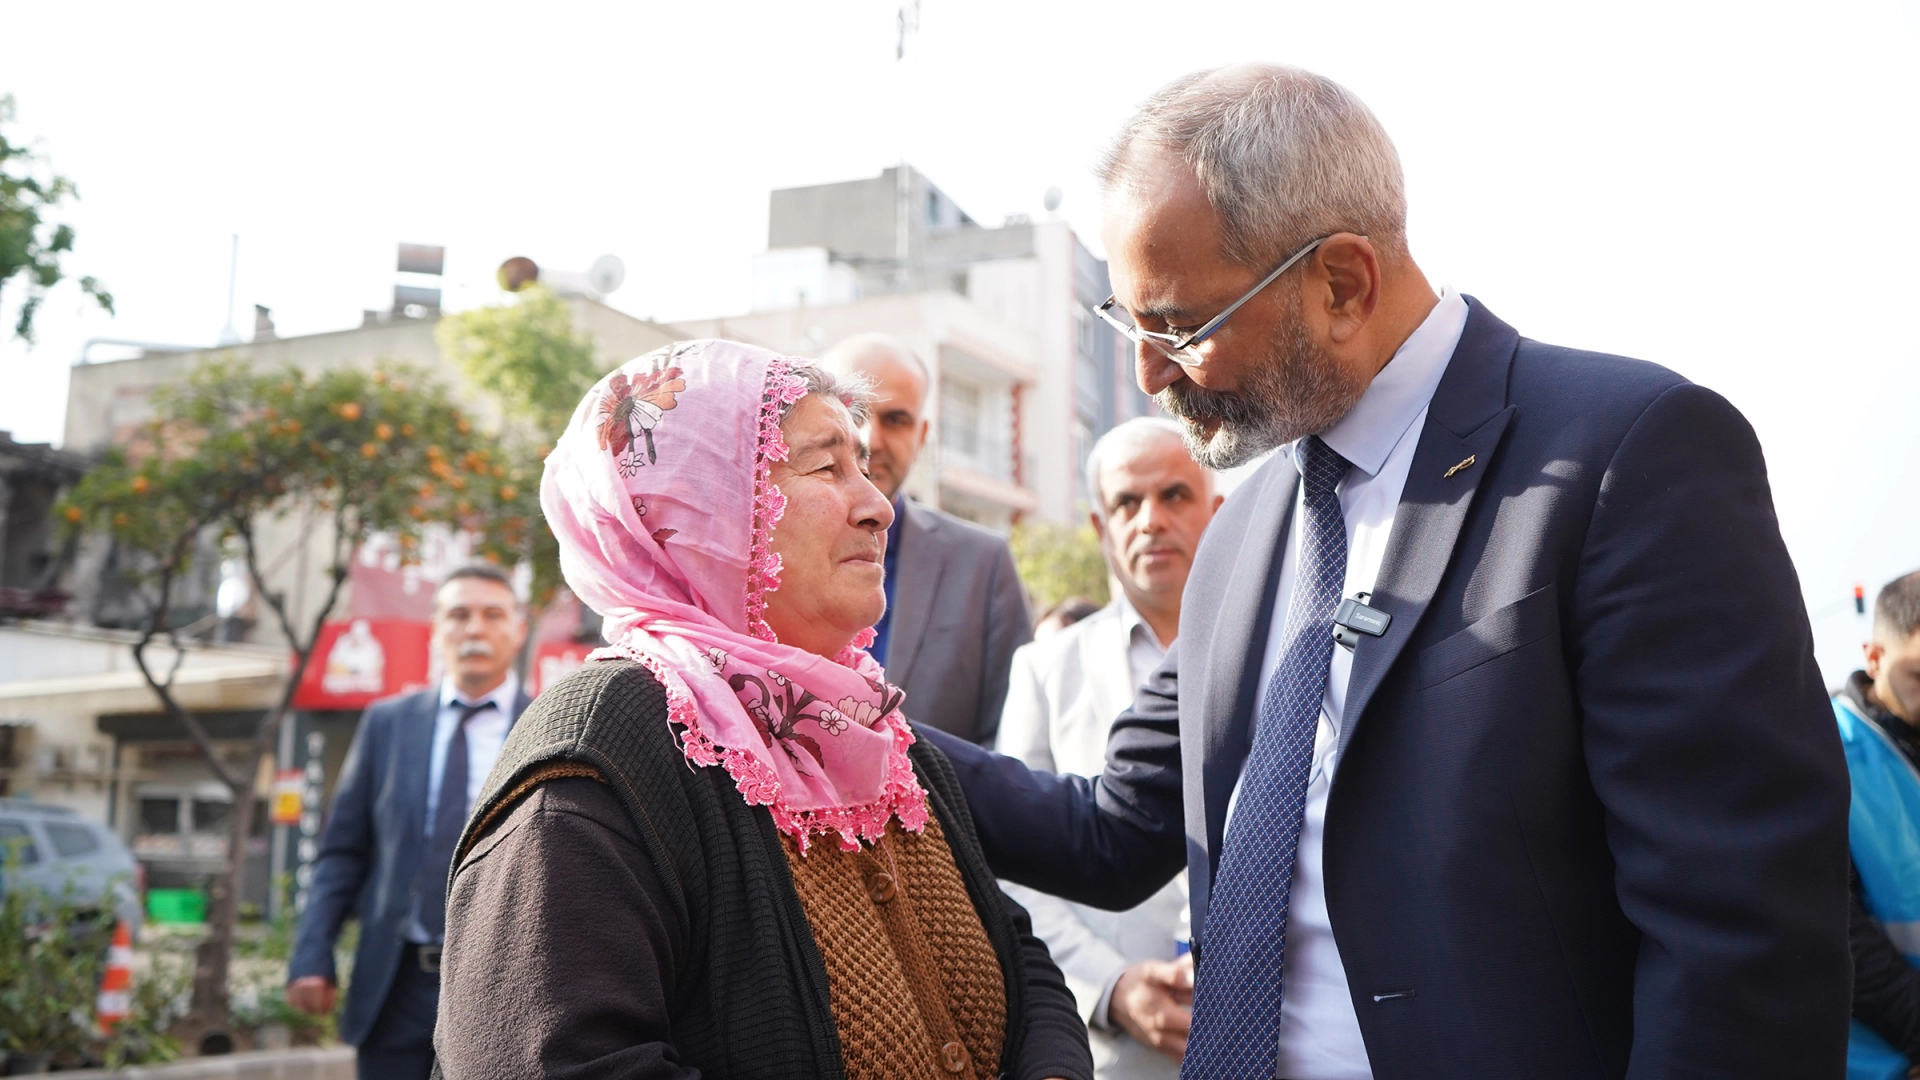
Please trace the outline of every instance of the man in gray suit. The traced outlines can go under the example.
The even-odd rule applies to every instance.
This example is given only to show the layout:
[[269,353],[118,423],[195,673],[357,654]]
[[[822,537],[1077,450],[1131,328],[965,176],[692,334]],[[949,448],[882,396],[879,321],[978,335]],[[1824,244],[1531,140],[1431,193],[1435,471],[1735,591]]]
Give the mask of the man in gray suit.
[[993,743],[1006,694],[1012,653],[1032,637],[1028,606],[1007,543],[995,533],[907,499],[901,488],[929,433],[924,408],[929,382],[926,368],[910,350],[881,334],[864,334],[841,341],[823,357],[835,370],[859,372],[873,379],[877,396],[866,428],[872,480],[893,503],[896,518],[889,530],[885,560],[887,605],[870,652],[887,668],[888,678],[905,692],[904,712],[911,719],[985,746]]
[[446,672],[439,686],[377,702],[367,709],[347,756],[334,797],[289,968],[288,1001],[304,1011],[323,1016],[334,1007],[337,981],[332,950],[345,919],[358,918],[362,929],[340,1028],[341,1039],[356,1046],[360,1080],[425,1080],[433,1065],[432,1038],[439,993],[439,957],[445,922],[444,899],[452,852],[472,805],[513,724],[529,703],[511,668],[526,635],[526,623],[507,578],[497,567],[479,563],[453,571],[436,593],[433,636]]

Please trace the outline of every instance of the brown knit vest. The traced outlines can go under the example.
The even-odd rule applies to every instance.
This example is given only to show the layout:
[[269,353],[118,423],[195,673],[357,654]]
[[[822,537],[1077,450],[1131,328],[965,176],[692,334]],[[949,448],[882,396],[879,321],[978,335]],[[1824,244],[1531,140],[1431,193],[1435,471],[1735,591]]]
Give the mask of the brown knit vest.
[[804,857],[789,838],[784,844],[792,877],[828,974],[831,1011],[841,1040],[847,1080],[895,1080],[906,1077],[991,1079],[997,1075],[1005,1034],[1007,1000],[1000,965],[938,823],[931,818],[922,834],[907,833],[893,821],[882,843],[845,853],[827,837],[817,837]]

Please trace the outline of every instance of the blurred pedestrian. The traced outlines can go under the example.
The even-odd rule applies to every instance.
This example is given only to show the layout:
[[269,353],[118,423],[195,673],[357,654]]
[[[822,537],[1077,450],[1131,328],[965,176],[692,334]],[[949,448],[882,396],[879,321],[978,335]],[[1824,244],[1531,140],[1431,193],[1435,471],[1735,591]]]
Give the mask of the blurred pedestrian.
[[[999,876],[1084,902],[1135,904],[1187,865],[1197,979],[1184,1075],[1215,1080],[1651,1076],[1836,1077],[1844,1064],[1849,996],[1846,769],[1754,430],[1726,399],[1659,366],[1527,340],[1476,299],[1431,283],[1409,249],[1399,155],[1375,115],[1345,87],[1299,68],[1248,63],[1186,76],[1157,92],[1129,119],[1102,167],[1103,237],[1115,294],[1095,310],[1134,343],[1139,385],[1181,422],[1200,463],[1226,469],[1273,451],[1209,524],[1183,598],[1180,639],[1114,727],[1100,780],[1053,777],[953,740],[941,741],[966,789],[983,847]],[[1712,272],[1682,238],[1647,238],[1680,281]],[[1650,302],[1629,288],[1614,304]]]
[[[1187,451],[1179,424],[1160,418],[1135,418],[1111,429],[1094,444],[1086,464],[1087,487],[1096,503],[1090,515],[1113,583],[1113,600],[1086,618],[1016,651],[996,749],[1035,768],[1096,778],[1104,768],[1109,730],[1178,635],[1182,595],[1201,536],[1220,503],[1210,474]],[[1097,1075],[1104,1080],[1140,1080],[1176,1077],[1190,1022],[1192,963],[1187,948],[1187,889],[1183,873],[1137,907],[1114,913],[1009,884],[1008,891],[1025,906],[1068,981],[1089,1028]]]
[[358,918],[360,934],[338,1035],[356,1048],[360,1080],[424,1080],[433,1065],[432,1037],[440,987],[440,958],[445,926],[445,893],[455,842],[515,720],[529,703],[512,668],[527,634],[524,615],[506,575],[496,566],[478,563],[453,570],[434,594],[433,639],[446,673],[437,687],[373,703],[363,715],[338,781],[290,964],[287,997],[292,1006],[317,1016],[332,1012],[338,987],[333,951],[345,919]]
[[1849,1077],[1864,1080],[1920,1074],[1920,939],[1920,772],[1920,660],[1920,570],[1886,584],[1875,601],[1870,641],[1864,645],[1865,669],[1854,672],[1832,700],[1846,752],[1852,788],[1849,843],[1853,866],[1850,930],[1854,980],[1852,1037],[1849,1046]]
[[[881,669],[858,645],[884,606],[881,558],[890,505],[865,475],[857,427],[867,400],[862,387],[821,367],[732,342],[686,342],[630,362],[598,383],[547,461],[540,497],[570,590],[606,618],[607,654],[546,691],[515,733],[476,812],[451,886],[439,1053],[448,1080],[551,1076],[705,1080],[1091,1078],[1085,1031],[1057,969],[987,870],[954,777],[941,752],[911,734]],[[637,463],[619,453],[631,401],[653,402],[655,453]]]
[[1070,596],[1052,605],[1035,620],[1034,641],[1041,641],[1101,610],[1102,605],[1086,597]]
[[904,712],[909,718],[982,745],[992,744],[1003,705],[1012,653],[1032,637],[1029,609],[1007,542],[998,534],[909,499],[902,488],[930,430],[924,411],[930,384],[925,366],[908,348],[882,335],[865,333],[842,341],[826,352],[822,361],[837,370],[857,372],[872,380],[876,397],[864,433],[869,447],[871,479],[892,504],[894,515],[887,537],[886,572],[887,611],[876,626],[870,653],[885,666],[888,678],[906,693]]

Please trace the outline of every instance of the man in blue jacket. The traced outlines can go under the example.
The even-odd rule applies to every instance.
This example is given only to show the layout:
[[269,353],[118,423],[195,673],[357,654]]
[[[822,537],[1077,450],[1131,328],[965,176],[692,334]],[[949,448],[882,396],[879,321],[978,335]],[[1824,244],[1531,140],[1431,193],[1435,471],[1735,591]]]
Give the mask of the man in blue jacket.
[[[1098,309],[1135,343],[1139,384],[1180,420],[1201,463],[1224,468],[1278,451],[1231,495],[1202,538],[1184,592],[1179,640],[1112,729],[1101,778],[1055,777],[923,729],[953,759],[990,866],[1002,877],[1082,903],[1124,908],[1187,867],[1197,972],[1184,1076],[1209,1080],[1662,1080],[1838,1080],[1845,1070],[1848,1009],[1846,767],[1754,431],[1722,397],[1652,364],[1529,341],[1472,296],[1431,285],[1407,248],[1407,209],[1397,152],[1373,113],[1338,83],[1295,68],[1250,64],[1186,77],[1151,97],[1125,126],[1103,169],[1103,236],[1115,296]],[[1713,258],[1676,234],[1621,239],[1647,254],[1647,274],[1597,302],[1597,317],[1640,304],[1687,304],[1689,284],[1713,273]],[[1486,156],[1490,174],[1527,152],[1517,145]]]
[[318,1016],[332,1011],[338,989],[333,949],[344,920],[357,917],[361,933],[339,1032],[342,1040],[357,1046],[360,1080],[425,1080],[433,1067],[432,1038],[439,993],[439,957],[445,922],[444,897],[452,853],[475,797],[500,751],[513,722],[528,704],[511,667],[527,634],[525,621],[507,577],[496,567],[477,563],[451,572],[435,594],[434,639],[446,673],[437,687],[376,702],[367,709],[346,759],[322,840],[289,971],[288,1002]]
[[1920,970],[1912,958],[1920,956],[1920,834],[1920,692],[1920,570],[1886,584],[1876,599],[1871,640],[1864,645],[1865,668],[1852,674],[1833,700],[1854,786],[1849,828],[1853,864],[1850,940],[1853,963],[1853,1030],[1849,1048],[1849,1077],[1880,1079],[1920,1074]]

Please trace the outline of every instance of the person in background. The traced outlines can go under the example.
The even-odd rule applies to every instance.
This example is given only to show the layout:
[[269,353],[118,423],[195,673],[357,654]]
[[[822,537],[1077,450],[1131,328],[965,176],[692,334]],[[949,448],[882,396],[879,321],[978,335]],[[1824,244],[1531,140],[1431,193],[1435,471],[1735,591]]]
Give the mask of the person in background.
[[1101,610],[1102,605],[1090,599],[1080,596],[1070,596],[1049,607],[1035,622],[1034,641],[1044,640],[1075,624]]
[[1848,837],[1853,866],[1850,940],[1853,963],[1853,1023],[1848,1053],[1849,1078],[1920,1076],[1920,954],[1920,781],[1913,770],[1920,767],[1920,570],[1885,585],[1875,601],[1871,640],[1864,645],[1865,669],[1854,672],[1833,699],[1853,785]]
[[1009,666],[1014,650],[1032,638],[1029,609],[1007,542],[998,534],[908,499],[902,487],[929,434],[925,408],[930,379],[923,363],[902,344],[877,333],[844,339],[825,354],[822,361],[838,372],[858,372],[872,380],[877,396],[863,433],[869,444],[871,478],[894,508],[886,549],[886,612],[876,626],[871,653],[906,695],[904,711],[909,718],[984,746],[992,744],[1005,698]]
[[333,949],[346,918],[359,919],[360,937],[339,1033],[342,1040],[356,1046],[360,1080],[425,1080],[433,1065],[432,1038],[440,988],[439,961],[445,923],[445,892],[455,842],[516,718],[529,704],[512,669],[528,629],[507,575],[488,563],[454,569],[436,591],[432,636],[446,674],[436,687],[376,702],[367,709],[346,757],[327,822],[289,968],[288,1002],[315,1016],[332,1012],[338,990]]
[[[1092,448],[1086,466],[1087,486],[1097,506],[1090,514],[1110,574],[1114,599],[1094,614],[1016,652],[996,749],[1038,769],[1097,778],[1104,768],[1108,731],[1177,637],[1183,590],[1202,534],[1222,500],[1213,490],[1212,476],[1188,454],[1179,425],[1163,418],[1135,418],[1107,431]],[[1177,1076],[1191,1015],[1192,962],[1185,950],[1188,897],[1183,873],[1142,904],[1116,914],[1013,885],[1003,886],[1030,911],[1037,935],[1047,942],[1089,1026],[1097,1076],[1104,1080],[1136,1080]]]

